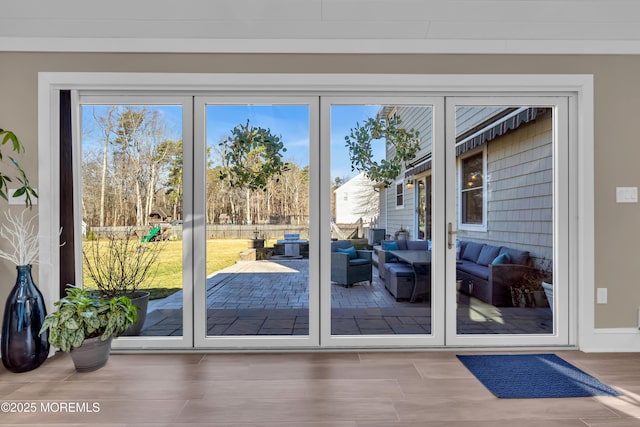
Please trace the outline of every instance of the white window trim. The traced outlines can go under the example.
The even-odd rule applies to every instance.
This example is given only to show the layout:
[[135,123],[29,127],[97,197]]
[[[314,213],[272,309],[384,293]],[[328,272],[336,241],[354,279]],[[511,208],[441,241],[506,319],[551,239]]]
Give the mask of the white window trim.
[[[306,91],[365,93],[402,92],[420,95],[446,92],[454,95],[485,94],[533,95],[547,94],[556,95],[574,94],[572,102],[577,114],[570,119],[574,129],[571,161],[574,167],[569,182],[573,196],[570,207],[572,212],[580,212],[580,219],[572,222],[572,239],[570,243],[571,262],[568,268],[573,273],[569,285],[574,298],[570,309],[573,343],[591,351],[605,351],[612,347],[611,340],[604,344],[594,326],[595,312],[594,300],[594,219],[594,75],[580,74],[543,75],[539,74],[488,75],[332,74],[210,74],[40,72],[38,76],[38,182],[40,196],[38,210],[47,214],[39,216],[39,275],[48,279],[40,283],[48,309],[52,310],[59,289],[60,257],[58,244],[60,196],[59,179],[59,91],[64,89],[93,90],[188,91],[261,91],[275,90],[285,92]],[[445,225],[441,218],[434,218],[436,244],[444,244]],[[320,194],[321,201],[327,202],[330,177],[323,171],[320,182],[327,187],[326,195]],[[320,274],[328,274],[328,264],[320,267]],[[329,225],[329,214],[323,214],[320,220]],[[635,351],[640,351],[640,340],[633,341]],[[435,202],[442,202],[441,196],[435,195]]]
[[[416,230],[416,239],[418,239],[419,229],[419,206],[420,202],[419,198],[418,183],[420,181],[424,181],[426,186],[426,179],[432,176],[431,170],[420,174],[413,177],[414,183],[414,188],[413,195],[412,199],[415,207],[413,216],[414,230]],[[431,199],[429,203],[430,206],[433,202]],[[422,240],[431,240],[426,238]]]
[[[487,189],[488,184],[487,163],[487,155],[486,144],[482,147],[471,151],[458,158],[456,163],[457,169],[457,214],[458,229],[464,231],[487,232],[488,230],[487,224],[488,202],[487,198],[488,194]],[[462,222],[462,163],[466,158],[477,155],[482,150],[483,162],[483,189],[482,224],[468,224]]]

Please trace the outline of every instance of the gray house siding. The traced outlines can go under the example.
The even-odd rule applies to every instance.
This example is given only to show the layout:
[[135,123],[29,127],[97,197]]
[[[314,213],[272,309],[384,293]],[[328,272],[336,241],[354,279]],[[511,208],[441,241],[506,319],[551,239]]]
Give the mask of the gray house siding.
[[386,202],[386,210],[381,208],[380,217],[380,226],[387,229],[387,234],[392,235],[402,227],[409,231],[409,238],[414,238],[413,221],[413,206],[415,205],[414,196],[414,190],[404,187],[404,196],[403,194],[404,203],[404,207],[396,207],[396,191],[395,182],[381,192],[381,198]]
[[401,127],[408,129],[412,128],[419,132],[420,144],[420,149],[415,159],[419,159],[424,156],[431,153],[432,149],[432,136],[433,132],[432,107],[412,106],[399,106],[397,110],[397,114],[400,118],[402,122]]
[[[523,124],[518,128],[483,145],[477,150],[486,150],[487,159],[485,183],[486,187],[486,231],[459,230],[458,238],[531,251],[533,259],[552,258],[553,246],[553,180],[552,159],[553,143],[552,114],[550,110],[532,122]],[[395,184],[381,192],[380,200],[387,205],[380,210],[380,227],[387,227],[387,234],[393,235],[401,226],[408,230],[410,239],[417,239],[414,223],[416,203],[414,189],[404,188],[404,208],[396,209]],[[420,159],[431,153],[432,116],[423,109],[410,106],[400,106],[397,110],[404,128],[420,130],[421,148],[415,160]],[[505,107],[462,107],[457,112],[457,131],[459,135],[472,129],[501,111]],[[392,147],[387,147],[387,156],[393,156],[395,152]],[[404,177],[404,170],[398,178]]]
[[458,107],[456,111],[456,135],[461,135],[466,132],[489,119],[496,114],[505,109],[504,107]]
[[375,228],[383,228],[387,229],[387,212],[388,208],[387,193],[387,189],[383,188],[379,188],[378,198],[380,206],[377,224],[373,224]]
[[552,152],[553,134],[551,111],[533,122],[523,125],[517,130],[487,144],[487,232],[459,230],[459,239],[469,239],[496,245],[503,245],[530,251],[534,258],[551,258],[553,241],[553,185]]
[[[403,181],[404,195],[404,208],[396,208],[396,182],[386,189],[384,199],[387,204],[387,210],[385,218],[385,222],[381,222],[381,226],[386,226],[388,234],[392,235],[402,227],[408,231],[410,239],[417,239],[417,233],[414,227],[415,199],[415,187],[411,189],[406,187],[406,182],[403,171],[397,178],[398,181]],[[420,144],[420,149],[415,158],[418,160],[431,153],[432,149],[432,112],[433,110],[431,106],[398,106],[396,113],[402,122],[401,127],[408,129],[412,128],[419,132]],[[387,145],[386,155],[388,159],[396,154],[393,146]]]

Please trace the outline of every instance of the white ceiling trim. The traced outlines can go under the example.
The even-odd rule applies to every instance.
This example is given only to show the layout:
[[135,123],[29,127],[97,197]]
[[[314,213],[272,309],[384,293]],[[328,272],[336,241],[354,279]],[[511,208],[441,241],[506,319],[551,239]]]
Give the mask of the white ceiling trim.
[[0,37],[0,51],[17,52],[81,52],[176,53],[335,53],[404,54],[640,54],[640,40],[451,40],[436,40],[396,39],[392,40],[326,39],[211,39],[185,38],[73,38],[51,37]]

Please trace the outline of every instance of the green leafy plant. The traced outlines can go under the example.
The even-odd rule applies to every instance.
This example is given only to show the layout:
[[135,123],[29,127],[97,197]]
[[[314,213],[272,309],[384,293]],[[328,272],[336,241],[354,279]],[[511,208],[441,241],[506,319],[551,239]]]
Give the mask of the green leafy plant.
[[129,298],[125,296],[105,299],[80,288],[68,288],[67,296],[54,303],[55,309],[51,314],[47,315],[39,334],[49,330],[48,340],[51,345],[67,353],[73,348],[80,347],[85,339],[99,337],[104,341],[112,336],[116,337],[123,333],[127,328],[135,323],[137,319],[136,307],[132,305]]
[[[25,172],[16,160],[12,156],[7,156],[10,161],[17,171],[18,175],[14,177],[21,185],[13,194],[13,197],[17,197],[24,196],[26,207],[32,207],[32,197],[37,198],[38,196],[36,191],[31,186]],[[10,142],[12,151],[19,153],[23,152],[24,148],[15,134],[11,131],[0,128],[0,136],[1,140],[0,145],[0,162],[4,161],[4,157],[1,148]],[[5,172],[0,170],[0,195],[3,199],[8,200],[8,183],[12,182],[12,179]]]
[[[355,128],[352,128],[349,135],[345,137],[345,145],[349,150],[352,169],[360,172],[364,172],[367,177],[375,182],[382,183],[386,186],[390,185],[400,173],[405,163],[415,158],[420,148],[419,132],[413,129],[407,130],[401,127],[401,120],[398,115],[387,119],[377,118],[370,118],[361,125],[357,123]],[[395,149],[395,153],[392,158],[383,159],[378,162],[373,160],[372,149],[372,142],[383,139]]]

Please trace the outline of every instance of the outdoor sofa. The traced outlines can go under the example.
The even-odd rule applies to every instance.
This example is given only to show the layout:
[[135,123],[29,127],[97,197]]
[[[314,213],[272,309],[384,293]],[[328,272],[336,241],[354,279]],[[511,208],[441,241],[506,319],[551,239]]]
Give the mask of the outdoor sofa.
[[530,264],[530,255],[529,251],[520,250],[504,246],[497,246],[476,242],[459,240],[460,249],[459,260],[456,268],[457,274],[457,280],[462,281],[459,291],[466,293],[495,306],[511,306],[510,286],[519,283],[525,275],[536,270]]
[[[511,306],[510,286],[521,282],[524,276],[536,270],[530,264],[530,251],[519,250],[505,246],[498,246],[463,240],[457,242],[460,248],[456,268],[456,279],[461,282],[460,291],[473,296],[495,306]],[[385,282],[385,287],[398,299],[406,296],[407,290],[413,282],[414,276],[411,268],[401,263],[391,254],[389,250],[429,250],[429,242],[422,240],[383,240],[377,250],[379,275]]]

